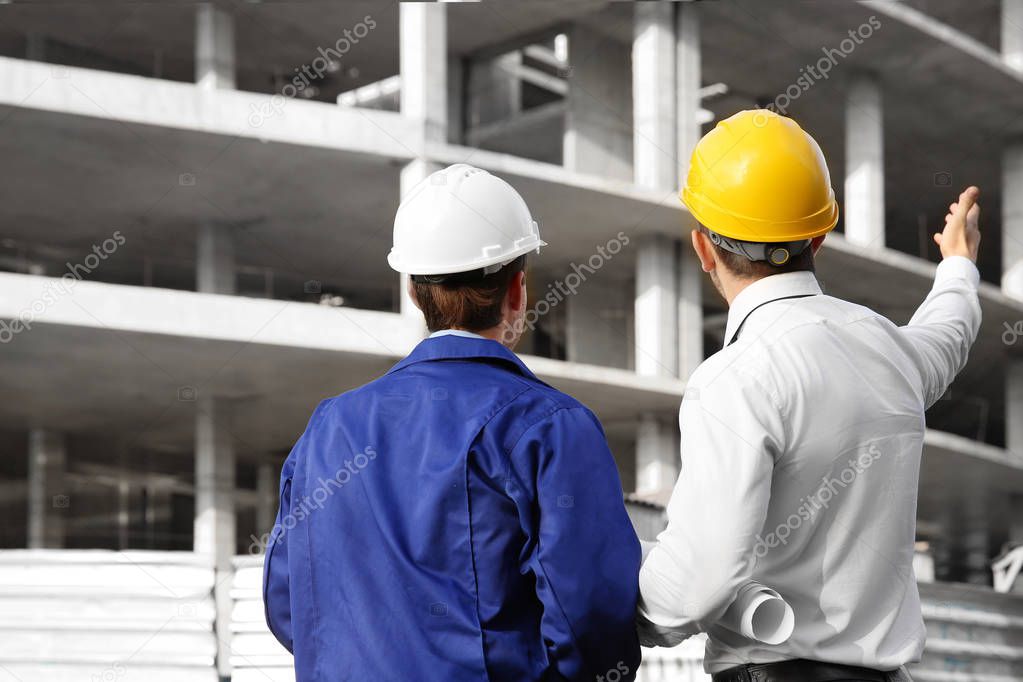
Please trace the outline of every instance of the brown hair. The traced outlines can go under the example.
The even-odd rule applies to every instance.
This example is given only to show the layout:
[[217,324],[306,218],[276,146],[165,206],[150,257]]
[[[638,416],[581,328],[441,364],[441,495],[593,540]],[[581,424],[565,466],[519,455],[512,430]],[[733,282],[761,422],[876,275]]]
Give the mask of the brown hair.
[[[815,266],[813,250],[809,245],[800,253],[794,256],[786,263],[778,267],[764,261],[752,261],[740,254],[733,253],[716,244],[712,244],[718,258],[732,274],[745,279],[759,279],[771,275],[802,271],[815,272]],[[701,224],[698,229],[705,234],[709,233],[708,229]]]
[[437,283],[413,282],[416,300],[426,319],[427,326],[430,332],[455,328],[476,332],[491,328],[499,324],[502,318],[502,305],[514,275],[525,270],[525,256],[520,256],[495,273],[466,281],[461,278],[454,278],[450,281]]

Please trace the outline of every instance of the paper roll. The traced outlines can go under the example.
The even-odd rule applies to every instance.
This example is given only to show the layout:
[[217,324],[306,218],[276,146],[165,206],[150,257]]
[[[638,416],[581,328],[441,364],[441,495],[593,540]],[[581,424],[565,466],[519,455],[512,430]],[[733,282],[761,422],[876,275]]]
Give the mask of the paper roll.
[[743,586],[718,623],[724,627],[748,638],[771,645],[782,644],[791,636],[794,626],[794,614],[790,605],[775,591],[761,584],[751,581]]

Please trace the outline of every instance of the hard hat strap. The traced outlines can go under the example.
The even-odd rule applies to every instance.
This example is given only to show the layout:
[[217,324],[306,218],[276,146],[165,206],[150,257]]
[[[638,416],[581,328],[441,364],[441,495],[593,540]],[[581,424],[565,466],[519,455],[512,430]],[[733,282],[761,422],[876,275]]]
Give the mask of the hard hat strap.
[[485,267],[463,272],[437,275],[410,275],[411,280],[415,283],[460,285],[478,283],[488,276],[494,274],[524,256],[520,256],[504,262],[490,265]]
[[753,242],[731,239],[707,229],[708,236],[715,245],[725,250],[742,256],[753,262],[765,262],[776,267],[781,267],[790,261],[792,257],[797,256],[803,252],[811,243],[810,239],[785,242]]

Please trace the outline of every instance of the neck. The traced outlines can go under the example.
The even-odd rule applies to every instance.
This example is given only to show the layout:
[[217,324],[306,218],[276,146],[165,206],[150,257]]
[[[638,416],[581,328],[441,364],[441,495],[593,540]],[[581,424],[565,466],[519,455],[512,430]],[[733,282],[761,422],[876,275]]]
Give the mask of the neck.
[[729,306],[731,306],[735,298],[744,290],[760,278],[738,278],[727,274],[723,277],[718,277],[717,283],[719,291],[726,301]]

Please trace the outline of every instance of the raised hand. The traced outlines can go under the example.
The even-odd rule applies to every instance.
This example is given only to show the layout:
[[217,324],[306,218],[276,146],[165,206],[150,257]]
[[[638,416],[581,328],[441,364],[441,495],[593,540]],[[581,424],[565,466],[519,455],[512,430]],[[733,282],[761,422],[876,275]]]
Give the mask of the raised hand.
[[976,203],[979,196],[979,189],[974,186],[970,186],[961,193],[957,202],[950,204],[948,213],[945,218],[945,226],[943,232],[934,234],[934,240],[939,247],[943,258],[954,256],[964,256],[976,263],[981,236],[979,228],[979,220],[980,206]]

